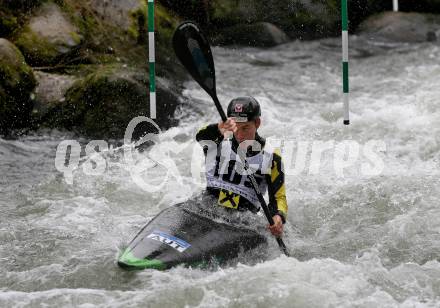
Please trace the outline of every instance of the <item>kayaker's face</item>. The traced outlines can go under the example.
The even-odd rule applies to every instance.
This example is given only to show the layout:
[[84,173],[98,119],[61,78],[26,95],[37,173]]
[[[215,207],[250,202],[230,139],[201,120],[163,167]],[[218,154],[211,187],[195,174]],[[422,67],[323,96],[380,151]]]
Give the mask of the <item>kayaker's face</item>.
[[257,120],[252,121],[237,123],[236,124],[237,129],[235,133],[234,134],[235,139],[240,143],[246,140],[255,140],[255,136],[258,129],[261,123],[261,122],[260,118],[255,119]]

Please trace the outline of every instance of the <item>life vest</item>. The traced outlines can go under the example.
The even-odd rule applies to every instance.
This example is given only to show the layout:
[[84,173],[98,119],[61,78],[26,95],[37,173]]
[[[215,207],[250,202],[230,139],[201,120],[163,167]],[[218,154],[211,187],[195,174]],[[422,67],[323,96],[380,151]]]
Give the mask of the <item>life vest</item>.
[[[219,189],[219,195],[218,204],[230,208],[238,208],[241,198],[245,198],[249,202],[258,210],[260,206],[258,198],[249,180],[246,172],[243,167],[240,157],[233,148],[233,143],[230,141],[224,141],[219,144],[214,160],[214,155],[207,155],[206,166],[207,189],[212,188]],[[274,152],[264,149],[253,155],[245,157],[249,167],[249,173],[253,173],[261,191],[264,195],[268,187],[267,176],[271,171],[272,156]]]

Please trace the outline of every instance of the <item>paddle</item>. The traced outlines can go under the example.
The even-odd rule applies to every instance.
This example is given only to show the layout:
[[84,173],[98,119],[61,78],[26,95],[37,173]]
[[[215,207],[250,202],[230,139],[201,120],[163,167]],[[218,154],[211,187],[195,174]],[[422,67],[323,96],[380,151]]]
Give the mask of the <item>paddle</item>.
[[[176,30],[173,37],[173,48],[178,58],[197,83],[210,95],[214,102],[223,122],[227,121],[227,118],[216,94],[216,88],[215,67],[210,46],[207,40],[197,25],[191,22],[183,22]],[[244,164],[244,168],[260,203],[266,217],[271,226],[274,222],[267,205],[261,192],[254,176],[246,171],[249,169],[247,161],[243,158]],[[280,249],[285,255],[289,256],[288,250],[281,238],[276,237]]]

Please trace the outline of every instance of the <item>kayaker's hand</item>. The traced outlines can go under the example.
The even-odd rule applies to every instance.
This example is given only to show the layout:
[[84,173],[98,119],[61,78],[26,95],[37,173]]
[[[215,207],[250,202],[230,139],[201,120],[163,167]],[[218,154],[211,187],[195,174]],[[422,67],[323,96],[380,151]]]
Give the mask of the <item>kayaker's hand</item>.
[[228,118],[226,122],[221,121],[221,122],[218,123],[218,128],[221,133],[224,137],[226,139],[232,135],[232,133],[235,133],[237,129],[236,123],[234,119],[235,118]]
[[269,229],[272,234],[273,235],[277,237],[281,237],[283,232],[283,227],[282,218],[278,215],[274,215],[273,218],[274,223],[272,226],[268,226]]

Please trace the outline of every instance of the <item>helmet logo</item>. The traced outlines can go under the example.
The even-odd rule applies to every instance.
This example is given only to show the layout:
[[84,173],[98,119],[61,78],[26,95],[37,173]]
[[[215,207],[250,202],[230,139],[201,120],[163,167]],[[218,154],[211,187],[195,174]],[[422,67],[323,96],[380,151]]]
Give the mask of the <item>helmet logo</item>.
[[241,113],[243,109],[243,105],[241,104],[236,104],[234,110],[236,113]]

